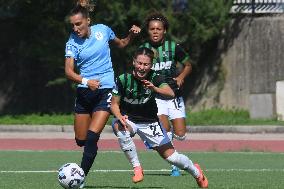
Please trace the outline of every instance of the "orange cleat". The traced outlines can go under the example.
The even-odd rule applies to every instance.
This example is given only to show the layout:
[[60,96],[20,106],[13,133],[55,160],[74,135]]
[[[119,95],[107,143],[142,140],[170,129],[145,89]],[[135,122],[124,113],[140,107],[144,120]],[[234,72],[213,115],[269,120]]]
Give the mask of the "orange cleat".
[[206,177],[203,173],[202,169],[200,168],[199,164],[194,164],[195,166],[198,170],[200,174],[198,178],[196,178],[196,181],[199,187],[202,188],[208,188],[208,181]]
[[132,180],[135,184],[136,183],[143,181],[144,173],[143,175],[143,170],[141,166],[138,166],[134,168],[134,177],[133,175]]

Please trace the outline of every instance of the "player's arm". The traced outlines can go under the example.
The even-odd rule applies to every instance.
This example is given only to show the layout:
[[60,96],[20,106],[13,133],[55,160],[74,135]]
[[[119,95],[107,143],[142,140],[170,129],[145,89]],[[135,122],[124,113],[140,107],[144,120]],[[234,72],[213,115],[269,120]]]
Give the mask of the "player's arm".
[[129,31],[129,32],[128,36],[122,39],[115,37],[113,41],[116,46],[120,48],[124,48],[125,47],[131,42],[134,37],[140,33],[141,29],[137,26],[133,25]]
[[174,78],[177,82],[177,83],[180,88],[183,84],[186,77],[192,72],[192,68],[191,64],[189,60],[189,56],[180,45],[177,44],[176,49],[176,54],[175,56],[177,61],[181,63],[183,66],[183,68],[179,75],[175,78]]
[[74,71],[75,69],[75,61],[73,57],[66,57],[65,60],[65,74],[67,78],[77,83],[82,83],[82,77]]
[[100,82],[97,80],[91,80],[84,78],[80,75],[75,72],[75,61],[73,57],[66,57],[65,60],[65,74],[67,78],[77,83],[86,85],[87,86],[92,90],[97,90],[95,89],[99,88]]
[[158,86],[160,87],[157,87],[152,83],[151,82],[146,80],[142,80],[142,81],[144,85],[144,86],[161,95],[168,97],[173,97],[171,98],[175,97],[174,91],[173,91],[169,85],[165,83],[162,83]]
[[192,71],[192,67],[189,61],[185,61],[183,65],[184,65],[183,70],[181,72],[175,79],[176,80],[179,87],[181,87],[183,84],[185,79]]
[[111,111],[116,118],[119,119],[123,126],[124,125],[126,128],[126,121],[127,117],[125,114],[124,117],[121,113],[119,105],[120,105],[120,96],[114,95],[113,94],[111,101]]

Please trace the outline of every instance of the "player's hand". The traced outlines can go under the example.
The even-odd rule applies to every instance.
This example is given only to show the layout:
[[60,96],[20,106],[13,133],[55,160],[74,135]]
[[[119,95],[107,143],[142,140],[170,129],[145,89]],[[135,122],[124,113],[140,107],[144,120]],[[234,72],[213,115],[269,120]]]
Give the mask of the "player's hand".
[[184,83],[184,79],[179,78],[178,76],[177,78],[173,78],[177,83],[178,87],[180,88],[183,84]]
[[100,81],[99,80],[91,79],[89,80],[88,80],[87,84],[90,89],[94,91],[95,90],[99,88],[100,86]]
[[135,25],[132,25],[132,26],[129,31],[130,33],[130,34],[134,35],[138,35],[141,31],[141,28]]
[[152,90],[154,90],[155,86],[153,85],[154,84],[147,80],[141,80],[141,81],[143,84],[143,86]]
[[123,126],[126,131],[127,129],[127,124],[126,120],[128,119],[128,116],[126,115],[122,116],[119,118],[119,120]]

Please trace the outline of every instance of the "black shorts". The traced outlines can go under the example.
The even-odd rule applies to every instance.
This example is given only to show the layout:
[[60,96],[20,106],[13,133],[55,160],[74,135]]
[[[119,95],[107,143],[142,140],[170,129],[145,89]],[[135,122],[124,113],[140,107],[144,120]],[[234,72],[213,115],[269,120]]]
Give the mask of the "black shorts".
[[105,111],[110,112],[110,108],[112,93],[112,89],[108,88],[104,89],[98,89],[94,91],[88,88],[78,87],[77,90],[77,94],[75,102],[75,106],[74,109],[75,113],[84,114],[92,114],[93,112],[100,111]]

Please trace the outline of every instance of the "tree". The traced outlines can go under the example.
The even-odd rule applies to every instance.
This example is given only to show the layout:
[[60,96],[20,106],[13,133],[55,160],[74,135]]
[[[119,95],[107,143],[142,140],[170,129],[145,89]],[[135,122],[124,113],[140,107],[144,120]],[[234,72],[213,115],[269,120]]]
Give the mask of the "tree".
[[[64,48],[70,32],[66,16],[74,4],[74,1],[27,0],[12,0],[1,2],[0,13],[1,24],[5,27],[1,27],[1,37],[0,57],[1,59],[0,70],[2,78],[0,82],[2,90],[0,92],[0,102],[6,101],[6,103],[0,103],[0,113],[25,113],[38,112],[42,113],[59,112],[72,112],[74,91],[70,83],[65,79],[64,72]],[[187,1],[167,0],[97,0],[94,13],[91,13],[92,19],[95,23],[103,23],[110,26],[120,38],[122,34],[127,35],[129,27],[133,24],[139,24],[144,31],[134,42],[132,45],[123,50],[113,48],[112,53],[112,59],[114,63],[114,68],[117,74],[130,68],[128,62],[130,63],[132,53],[146,36],[143,21],[148,13],[155,10],[161,11],[169,19],[170,27],[168,32],[168,37],[182,43],[185,48],[189,50],[193,62],[199,62],[201,53],[204,51],[204,46],[211,41],[219,36],[225,24],[230,20],[229,11],[231,5],[231,1],[221,0],[189,0]]]

